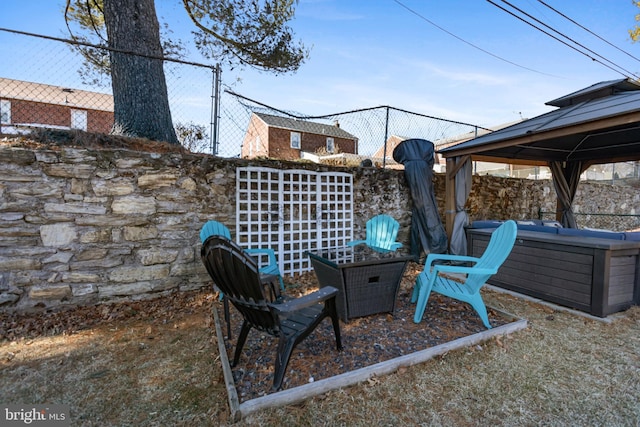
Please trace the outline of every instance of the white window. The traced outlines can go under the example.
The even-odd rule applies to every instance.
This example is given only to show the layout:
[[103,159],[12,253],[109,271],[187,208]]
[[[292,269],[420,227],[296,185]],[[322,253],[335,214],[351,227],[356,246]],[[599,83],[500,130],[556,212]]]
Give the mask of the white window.
[[291,148],[298,149],[300,149],[301,145],[301,134],[298,132],[291,132],[290,137]]
[[87,110],[71,110],[71,128],[74,129],[87,130]]
[[0,123],[3,124],[10,124],[11,122],[11,102],[7,100],[0,100]]
[[331,137],[327,137],[326,140],[326,149],[328,153],[334,153],[335,147],[334,140],[335,139]]

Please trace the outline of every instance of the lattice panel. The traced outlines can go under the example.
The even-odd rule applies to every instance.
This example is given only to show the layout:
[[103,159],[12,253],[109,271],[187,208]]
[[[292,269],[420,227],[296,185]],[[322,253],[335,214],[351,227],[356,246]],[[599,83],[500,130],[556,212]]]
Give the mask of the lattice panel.
[[332,172],[323,173],[300,170],[280,170],[268,168],[249,167],[237,169],[236,176],[237,200],[236,238],[243,247],[272,247],[276,252],[280,269],[283,274],[302,273],[311,269],[308,257],[304,256],[304,251],[343,246],[352,239],[353,219],[353,179],[351,174]]

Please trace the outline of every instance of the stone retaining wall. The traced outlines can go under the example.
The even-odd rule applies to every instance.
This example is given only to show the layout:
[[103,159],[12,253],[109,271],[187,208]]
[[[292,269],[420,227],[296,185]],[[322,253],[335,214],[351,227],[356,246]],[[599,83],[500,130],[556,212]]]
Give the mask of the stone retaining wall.
[[[235,218],[235,167],[252,165],[263,167],[345,172],[345,168],[304,163],[223,159],[201,154],[158,153],[67,148],[57,150],[20,148],[0,145],[0,311],[27,310],[146,298],[175,291],[198,289],[211,283],[199,257],[200,243],[198,234],[203,222],[214,218],[229,225],[233,235]],[[540,207],[546,210],[555,210],[555,194],[550,181],[533,181],[475,176],[469,205],[472,218],[535,218]],[[408,244],[411,202],[402,171],[367,168],[351,168],[354,175],[355,236],[364,235],[365,220],[378,213],[386,212],[398,219],[402,227],[398,239]],[[442,216],[444,206],[444,178],[439,174],[433,179]],[[609,185],[606,190],[587,190],[590,200],[611,190]]]

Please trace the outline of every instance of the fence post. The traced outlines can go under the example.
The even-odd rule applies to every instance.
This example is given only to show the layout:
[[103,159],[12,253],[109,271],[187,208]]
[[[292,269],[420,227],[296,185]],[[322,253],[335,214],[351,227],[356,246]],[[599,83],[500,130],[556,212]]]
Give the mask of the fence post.
[[220,88],[220,81],[221,71],[220,64],[216,64],[213,70],[212,93],[212,110],[210,138],[210,149],[213,155],[217,157],[219,144],[218,138],[219,122]]
[[386,164],[387,144],[388,139],[389,119],[389,111],[390,107],[388,105],[386,108],[385,133],[383,147],[383,163],[382,167],[386,169]]

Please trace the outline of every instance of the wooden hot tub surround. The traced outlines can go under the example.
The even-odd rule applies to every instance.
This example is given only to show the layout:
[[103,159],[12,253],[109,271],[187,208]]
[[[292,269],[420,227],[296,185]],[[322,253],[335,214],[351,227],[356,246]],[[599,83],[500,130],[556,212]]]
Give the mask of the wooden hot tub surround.
[[[559,234],[535,231],[519,230],[513,250],[496,275],[489,280],[489,284],[583,311],[598,317],[605,317],[610,314],[625,310],[631,306],[640,304],[640,241],[612,239]],[[480,256],[486,247],[493,229],[489,228],[467,228],[468,254],[474,256]]]

